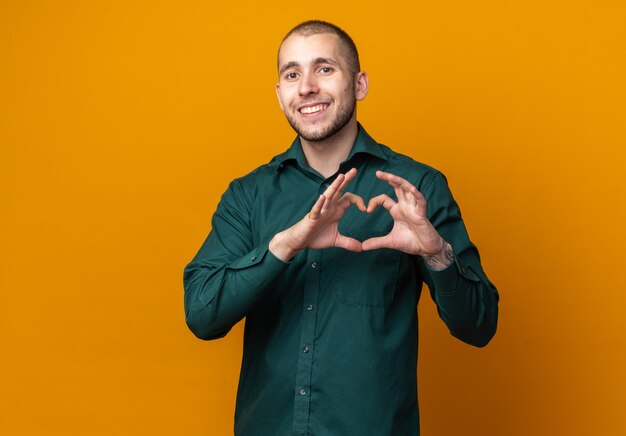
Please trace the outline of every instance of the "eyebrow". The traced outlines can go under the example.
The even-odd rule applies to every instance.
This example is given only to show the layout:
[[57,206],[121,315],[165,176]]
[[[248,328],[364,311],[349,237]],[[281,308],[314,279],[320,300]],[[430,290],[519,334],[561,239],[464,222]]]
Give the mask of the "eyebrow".
[[[318,57],[312,61],[313,66],[314,65],[325,64],[330,64],[336,66],[340,65],[337,62],[330,58]],[[296,67],[301,65],[295,61],[291,61],[285,64],[280,68],[279,75],[281,75],[287,70],[293,67]]]

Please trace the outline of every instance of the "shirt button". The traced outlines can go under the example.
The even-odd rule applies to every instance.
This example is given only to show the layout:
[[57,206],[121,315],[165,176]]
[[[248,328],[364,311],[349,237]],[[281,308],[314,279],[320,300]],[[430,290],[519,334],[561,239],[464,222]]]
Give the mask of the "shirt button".
[[309,351],[309,349],[306,345],[303,349],[304,354],[305,353],[308,353]]
[[328,183],[324,183],[323,186],[325,189],[328,189],[330,185]]
[[306,395],[306,391],[303,389],[300,390],[300,395],[304,396]]
[[312,311],[313,310],[313,306],[314,305],[310,304],[307,306],[307,310],[309,311]]
[[312,262],[311,266],[314,270],[317,266],[317,263],[316,262]]
[[251,259],[251,261],[254,261],[258,258],[256,256],[252,256]]

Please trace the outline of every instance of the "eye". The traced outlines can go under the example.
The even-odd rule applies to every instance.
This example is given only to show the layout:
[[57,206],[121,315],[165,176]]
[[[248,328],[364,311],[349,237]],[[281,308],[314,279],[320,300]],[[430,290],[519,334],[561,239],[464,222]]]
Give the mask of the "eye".
[[324,66],[319,69],[319,72],[322,74],[329,74],[333,72],[334,71],[332,67]]
[[293,80],[297,79],[298,75],[296,72],[290,71],[292,72],[287,72],[284,76],[285,79],[288,80]]

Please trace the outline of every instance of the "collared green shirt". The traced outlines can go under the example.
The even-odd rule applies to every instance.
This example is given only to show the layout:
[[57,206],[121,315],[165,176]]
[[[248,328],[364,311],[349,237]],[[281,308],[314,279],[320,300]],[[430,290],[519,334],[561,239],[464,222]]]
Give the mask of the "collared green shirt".
[[[418,340],[417,306],[424,281],[443,321],[455,337],[474,346],[485,346],[496,331],[499,295],[482,270],[477,249],[470,241],[459,210],[441,173],[374,141],[360,125],[354,146],[337,174],[356,166],[358,173],[346,189],[367,199],[383,193],[395,198],[392,187],[375,177],[376,169],[393,173],[413,183],[427,199],[427,214],[433,225],[456,252],[455,262],[443,271],[435,272],[426,267],[422,259],[389,248],[357,253],[337,248],[301,251],[289,264],[281,261],[267,249],[272,236],[301,220],[336,176],[326,179],[308,166],[298,138],[287,151],[245,176],[233,181],[223,196],[213,217],[210,234],[184,273],[186,323],[196,336],[208,340],[222,337],[245,316],[244,350],[235,415],[235,434],[241,436],[322,435],[352,436],[357,435],[400,436],[419,435],[416,371]],[[369,215],[350,206],[339,224],[340,233],[361,240],[389,233],[394,222],[382,206]]]

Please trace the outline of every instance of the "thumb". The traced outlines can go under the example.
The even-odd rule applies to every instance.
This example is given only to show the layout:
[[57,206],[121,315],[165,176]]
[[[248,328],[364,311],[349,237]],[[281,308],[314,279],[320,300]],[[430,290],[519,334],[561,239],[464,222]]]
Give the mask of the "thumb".
[[372,250],[383,248],[394,248],[390,246],[390,238],[387,236],[383,236],[381,237],[377,237],[368,239],[362,242],[362,247],[363,251],[367,251]]

